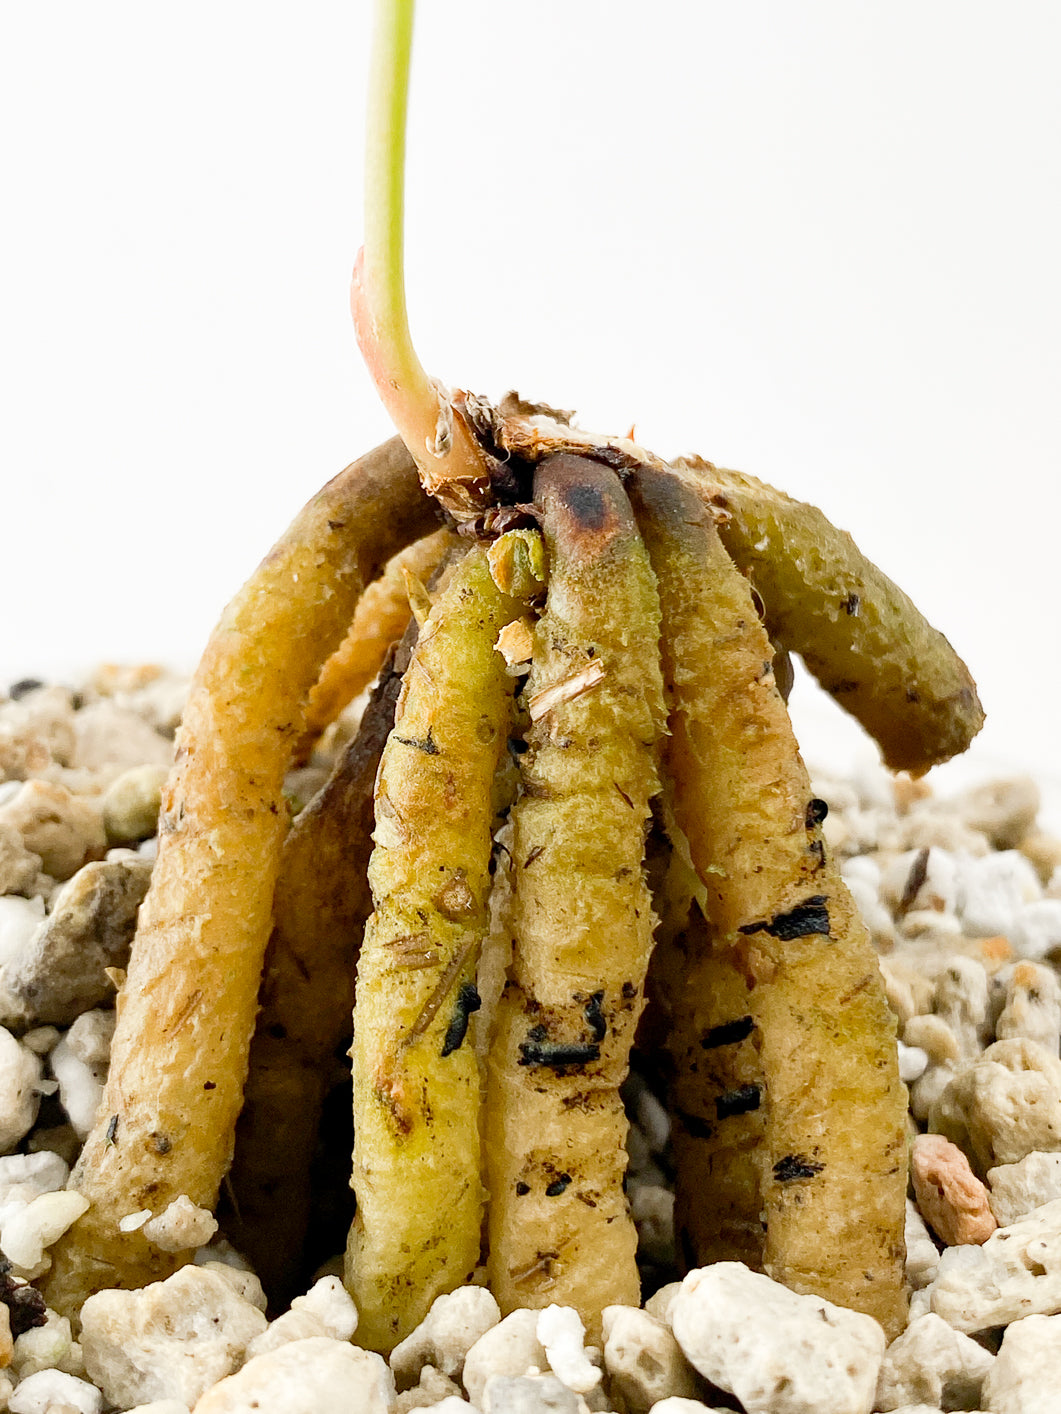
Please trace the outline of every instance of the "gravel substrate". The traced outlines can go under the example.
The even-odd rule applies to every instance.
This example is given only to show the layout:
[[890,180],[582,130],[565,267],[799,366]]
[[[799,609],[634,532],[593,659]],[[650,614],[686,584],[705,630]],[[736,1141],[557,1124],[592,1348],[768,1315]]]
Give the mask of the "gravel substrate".
[[[815,774],[815,793],[829,805],[825,834],[874,938],[898,1028],[901,1073],[910,1090],[911,1177],[906,1269],[913,1293],[908,1327],[890,1346],[874,1320],[789,1291],[733,1262],[676,1277],[668,1115],[649,1074],[634,1070],[625,1091],[631,1120],[629,1188],[647,1297],[644,1309],[608,1307],[602,1347],[589,1346],[576,1312],[558,1306],[501,1317],[486,1288],[474,1285],[438,1299],[426,1321],[385,1360],[357,1346],[357,1312],[329,1263],[288,1311],[268,1320],[261,1285],[206,1212],[182,1198],[161,1213],[131,1213],[122,1221],[164,1250],[189,1254],[189,1266],[142,1292],[103,1292],[86,1303],[79,1339],[30,1285],[49,1268],[48,1249],[86,1206],[65,1184],[102,1092],[115,1004],[155,852],[155,819],[186,684],[156,668],[104,669],[78,690],[22,682],[0,699],[0,1250],[0,1407],[16,1414],[100,1414],[104,1409],[156,1414],[368,1414],[426,1408],[520,1414],[548,1411],[683,1414],[726,1407],[761,1414],[864,1414],[879,1411],[980,1410],[1011,1414],[1061,1409],[1061,843],[1037,828],[1038,793],[1031,779],[1009,779],[942,801],[924,784],[866,769],[854,780]],[[322,753],[288,782],[297,809],[325,779],[329,760]]]

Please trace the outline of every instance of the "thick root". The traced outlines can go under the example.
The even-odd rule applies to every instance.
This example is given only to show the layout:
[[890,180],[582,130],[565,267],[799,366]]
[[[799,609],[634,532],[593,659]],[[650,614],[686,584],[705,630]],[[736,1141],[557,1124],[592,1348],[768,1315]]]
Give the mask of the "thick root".
[[145,1207],[156,1213],[182,1194],[211,1209],[230,1162],[253,1029],[281,845],[288,821],[282,778],[301,730],[306,700],[324,661],[343,638],[365,585],[402,546],[425,535],[437,524],[437,509],[420,490],[411,461],[396,438],[345,470],[310,502],[223,614],[197,671],[180,734],[177,762],[164,791],[159,854],[120,999],[109,1076],[101,1111],[70,1182],[93,1205],[56,1246],[45,1288],[49,1305],[74,1317],[87,1296],[98,1289],[138,1286],[169,1274],[183,1258],[154,1249],[141,1232],[121,1233],[118,1220]]
[[874,1315],[892,1336],[904,1326],[906,1308],[903,1268],[906,1101],[898,1075],[894,1025],[869,937],[821,837],[822,805],[814,799],[772,671],[772,650],[746,582],[722,547],[709,511],[677,480],[646,469],[635,478],[632,494],[660,583],[665,676],[670,690],[668,764],[675,791],[674,809],[706,892],[705,908],[719,946],[733,949],[733,963],[746,971],[749,1014],[757,1028],[767,1095],[763,1195],[767,1226],[763,1269],[789,1286]]
[[623,1193],[626,1122],[619,1094],[643,997],[654,920],[643,868],[645,830],[658,784],[656,754],[663,713],[656,586],[628,504],[614,473],[581,457],[558,455],[539,466],[535,488],[550,560],[547,608],[535,631],[528,703],[532,722],[522,763],[523,792],[512,812],[514,962],[500,1004],[488,1068],[489,1283],[504,1311],[559,1303],[576,1306],[591,1331],[598,1333],[603,1306],[637,1303],[636,1236]]

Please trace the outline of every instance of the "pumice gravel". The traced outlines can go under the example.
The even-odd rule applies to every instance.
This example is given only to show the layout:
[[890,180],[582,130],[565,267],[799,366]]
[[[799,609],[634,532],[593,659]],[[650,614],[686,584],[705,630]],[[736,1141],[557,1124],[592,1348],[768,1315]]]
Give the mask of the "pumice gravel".
[[[50,1268],[48,1249],[81,1214],[86,1200],[64,1187],[101,1097],[118,994],[155,854],[154,824],[187,683],[155,666],[105,667],[76,688],[24,681],[0,696],[0,1410],[20,1414],[402,1414],[419,1408],[487,1414],[606,1411],[622,1414],[693,1414],[736,1407],[750,1414],[928,1414],[955,1409],[1015,1414],[1061,1409],[1061,842],[1038,827],[1039,795],[1030,778],[1006,779],[942,800],[925,784],[864,767],[855,778],[814,773],[815,794],[829,807],[824,830],[875,942],[898,1032],[901,1074],[910,1094],[911,1175],[906,1270],[913,1296],[908,1327],[889,1345],[874,1319],[792,1291],[731,1261],[680,1275],[674,1245],[668,1115],[650,1077],[633,1070],[625,1091],[630,1120],[628,1194],[639,1236],[645,1307],[607,1307],[601,1347],[588,1344],[578,1314],[560,1306],[502,1314],[481,1284],[438,1297],[425,1321],[385,1359],[357,1346],[357,1311],[330,1261],[286,1311],[269,1317],[260,1282],[208,1213],[183,1196],[162,1210],[125,1214],[120,1225],[189,1260],[174,1276],[136,1292],[104,1291],[86,1301],[79,1330],[47,1307],[32,1284]],[[311,798],[354,723],[348,714],[288,785],[295,810]]]

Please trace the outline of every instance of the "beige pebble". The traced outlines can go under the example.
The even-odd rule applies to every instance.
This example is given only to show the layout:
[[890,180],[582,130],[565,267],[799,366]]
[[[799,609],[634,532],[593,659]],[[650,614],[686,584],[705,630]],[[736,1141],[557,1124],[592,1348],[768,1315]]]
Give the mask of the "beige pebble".
[[1034,831],[1021,840],[1019,847],[1020,851],[1034,866],[1044,886],[1048,885],[1055,872],[1061,865],[1061,840],[1050,834]]
[[11,1363],[13,1352],[13,1340],[10,1325],[10,1311],[7,1303],[0,1303],[0,1369],[6,1369]]
[[62,785],[34,779],[23,784],[17,794],[0,808],[0,821],[13,826],[21,833],[25,848],[40,857],[46,873],[57,879],[67,880],[88,860],[102,857],[107,846],[100,808],[96,802],[73,794]]
[[939,1238],[948,1245],[983,1243],[998,1226],[991,1209],[986,1187],[973,1173],[966,1157],[958,1147],[940,1135],[922,1134],[915,1139],[911,1152],[911,1174],[919,1211]]
[[139,841],[155,834],[159,812],[162,787],[168,774],[168,766],[156,763],[137,766],[125,771],[112,782],[103,796],[103,817],[108,839],[111,844],[122,844]]

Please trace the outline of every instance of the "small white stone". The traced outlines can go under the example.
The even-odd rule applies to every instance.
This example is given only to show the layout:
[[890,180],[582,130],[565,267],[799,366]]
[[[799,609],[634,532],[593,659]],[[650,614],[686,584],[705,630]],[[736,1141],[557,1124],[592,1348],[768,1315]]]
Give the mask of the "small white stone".
[[12,1370],[21,1381],[42,1370],[60,1369],[65,1373],[80,1375],[84,1372],[81,1347],[72,1339],[71,1321],[48,1308],[44,1325],[27,1330],[15,1340],[11,1364]]
[[1043,959],[1061,947],[1061,897],[1056,895],[1027,904],[1018,909],[1008,935],[1016,952],[1022,957],[1034,960]]
[[1019,1222],[998,1230],[981,1245],[950,1247],[942,1252],[937,1277],[927,1290],[932,1309],[957,1330],[970,1333],[1020,1320],[1027,1315],[1061,1313],[1061,1198],[1043,1206]]
[[538,1311],[521,1309],[514,1311],[480,1336],[467,1352],[463,1367],[462,1382],[472,1404],[482,1407],[482,1396],[487,1380],[494,1375],[514,1377],[523,1376],[532,1366],[540,1371],[547,1367],[546,1353],[537,1336]]
[[545,1349],[550,1368],[567,1387],[580,1394],[586,1394],[600,1383],[602,1372],[588,1360],[584,1349],[585,1328],[575,1308],[552,1305],[540,1310],[536,1331],[539,1341]]
[[265,1332],[255,1338],[247,1348],[248,1359],[265,1353],[291,1341],[321,1336],[348,1341],[356,1331],[358,1316],[354,1303],[337,1277],[325,1277],[318,1281],[309,1292],[293,1301],[291,1309],[274,1320]]
[[69,1167],[59,1155],[47,1150],[35,1153],[17,1154],[0,1157],[0,1192],[9,1185],[17,1185],[24,1190],[27,1201],[42,1194],[56,1191],[64,1187],[69,1175]]
[[38,1372],[21,1381],[7,1404],[11,1414],[47,1414],[57,1405],[69,1406],[80,1414],[100,1414],[102,1407],[102,1395],[96,1387],[72,1375],[50,1369]]
[[52,1051],[49,1059],[52,1072],[59,1085],[60,1100],[74,1130],[83,1142],[92,1128],[102,1098],[107,1066],[88,1065],[73,1052],[68,1037],[64,1037]]
[[2,896],[0,900],[0,965],[5,965],[27,948],[43,923],[45,916],[44,900],[40,897],[24,898],[13,896]]
[[899,1076],[903,1083],[908,1085],[921,1078],[929,1065],[929,1057],[926,1051],[918,1047],[909,1046],[900,1041],[898,1047]]
[[248,1361],[239,1372],[221,1380],[206,1392],[194,1407],[195,1414],[389,1414],[395,1403],[394,1381],[382,1357],[344,1342],[321,1336],[293,1342]]
[[35,1054],[43,1056],[49,1053],[61,1038],[61,1033],[56,1026],[48,1024],[35,1027],[24,1033],[21,1039],[23,1044]]
[[1050,1151],[1061,1149],[1061,1060],[1032,1041],[1016,1038],[995,1042],[947,1084],[929,1118],[929,1129],[943,1134],[964,1149],[982,1173],[993,1166],[1018,1162],[1033,1150]]
[[980,859],[963,860],[959,872],[959,894],[958,911],[966,935],[970,937],[986,937],[996,935],[1008,935],[1022,906],[1041,899],[1042,887],[1034,867],[1023,855],[1014,850],[991,853]]
[[445,1399],[454,1397],[461,1398],[462,1392],[459,1385],[430,1365],[426,1365],[421,1372],[419,1383],[407,1391],[400,1392],[397,1396],[395,1407],[395,1414],[407,1414],[416,1409],[433,1409]]
[[916,1292],[926,1286],[936,1277],[939,1261],[939,1252],[919,1211],[913,1201],[906,1199],[905,1233],[906,1253],[906,1277]]
[[988,1015],[989,989],[987,973],[982,964],[972,958],[958,955],[949,959],[937,976],[934,1001],[934,1013],[948,1024],[958,1043],[961,1058],[968,1060],[978,1057],[987,1034],[985,1023]]
[[1053,1055],[1058,1055],[1061,1035],[1061,984],[1052,968],[1023,959],[1011,968],[1005,985],[1004,1004],[995,1024],[995,1035],[998,1040],[1020,1037],[1037,1042]]
[[[436,1298],[425,1318],[413,1332],[395,1347],[389,1360],[399,1388],[405,1389],[417,1384],[422,1367],[429,1364],[449,1378],[460,1378],[468,1352],[500,1322],[500,1310],[494,1297],[485,1287],[467,1286]],[[522,1368],[514,1373],[523,1373]]]
[[41,857],[43,869],[51,878],[62,880],[70,878],[88,858],[99,857],[105,852],[106,840],[99,803],[73,794],[62,785],[40,780],[25,781],[14,797],[0,807],[0,823],[7,823],[20,831],[26,849]]
[[704,1377],[738,1397],[748,1414],[817,1414],[824,1408],[832,1414],[870,1414],[886,1340],[881,1326],[871,1317],[838,1307],[820,1298],[796,1294],[737,1262],[720,1262],[687,1274],[673,1309],[673,1331],[687,1359]]
[[484,1414],[580,1414],[578,1396],[553,1375],[513,1377],[495,1374],[488,1379],[482,1396],[481,1407]]
[[619,1394],[630,1414],[645,1414],[662,1399],[670,1397],[694,1398],[698,1392],[698,1379],[685,1358],[673,1334],[663,1323],[644,1311],[633,1307],[608,1306],[601,1313],[605,1339],[604,1356],[611,1391]]
[[200,1261],[201,1254],[218,1254],[224,1243],[216,1241],[208,1247],[201,1249],[194,1259],[195,1265],[214,1273],[229,1285],[235,1294],[264,1313],[267,1309],[268,1301],[260,1280],[241,1257],[238,1262],[225,1259],[214,1260],[212,1256]]
[[262,1311],[239,1297],[222,1277],[204,1268],[186,1266],[166,1280],[136,1291],[106,1290],[89,1297],[82,1309],[82,1345],[87,1372],[111,1403],[123,1409],[155,1399],[176,1398],[191,1406],[220,1379],[237,1369],[249,1342],[267,1326]]
[[144,1209],[124,1216],[118,1222],[119,1230],[124,1233],[128,1233],[140,1230],[151,1219],[151,1209]]
[[39,1105],[40,1087],[43,1072],[40,1058],[17,1041],[8,1030],[0,1026],[0,1154],[9,1154],[30,1130],[36,1118]]
[[670,1329],[672,1324],[672,1316],[673,1306],[681,1287],[681,1281],[674,1281],[661,1287],[650,1297],[644,1303],[643,1309]]
[[105,773],[113,779],[123,771],[147,765],[167,766],[172,763],[173,743],[155,731],[136,713],[105,700],[87,704],[74,715],[75,747],[70,764],[73,768]]
[[181,1194],[169,1204],[165,1210],[145,1223],[143,1232],[148,1241],[160,1250],[167,1252],[179,1252],[192,1250],[207,1244],[218,1230],[218,1222],[211,1212],[194,1204],[187,1195]]
[[998,1166],[987,1172],[990,1206],[1001,1228],[1009,1226],[1045,1204],[1061,1198],[1061,1152],[1046,1152],[1032,1151],[1017,1163]]
[[17,1266],[24,1269],[35,1267],[41,1260],[45,1249],[51,1246],[90,1206],[89,1201],[81,1194],[68,1190],[45,1193],[35,1198],[12,1218],[4,1223],[0,1232],[0,1247],[8,1258]]
[[984,1383],[982,1399],[984,1406],[994,1414],[1056,1414],[1061,1404],[1061,1315],[1030,1315],[1011,1324],[1006,1331],[997,1357]]
[[878,1379],[876,1410],[889,1411],[917,1402],[953,1409],[968,1409],[977,1407],[984,1378],[994,1362],[994,1357],[968,1336],[954,1330],[938,1315],[929,1313],[912,1322],[886,1351]]
[[72,1054],[89,1066],[105,1066],[109,1063],[110,1049],[116,1023],[116,1014],[113,1010],[94,1008],[79,1015],[67,1031],[65,1039]]

